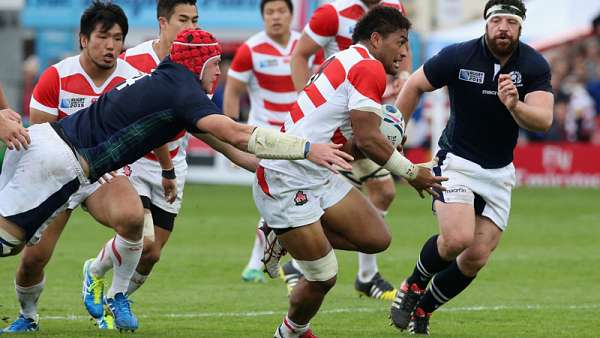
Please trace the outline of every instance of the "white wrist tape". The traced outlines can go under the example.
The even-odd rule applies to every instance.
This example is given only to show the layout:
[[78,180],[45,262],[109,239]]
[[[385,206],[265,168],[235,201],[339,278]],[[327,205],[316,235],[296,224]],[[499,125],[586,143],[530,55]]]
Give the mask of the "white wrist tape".
[[281,133],[275,130],[257,127],[254,130],[248,142],[248,152],[255,154],[258,158],[269,159],[283,159],[292,160],[305,159],[310,148],[310,143],[305,139],[292,135]]
[[403,156],[396,150],[394,151],[388,160],[383,167],[388,170],[393,174],[403,177],[411,181],[417,177],[418,167],[416,166],[409,160]]

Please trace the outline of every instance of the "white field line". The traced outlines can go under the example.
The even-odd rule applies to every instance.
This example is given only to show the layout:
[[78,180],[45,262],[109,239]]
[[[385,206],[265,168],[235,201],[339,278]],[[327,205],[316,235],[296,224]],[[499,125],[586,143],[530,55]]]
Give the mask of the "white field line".
[[[450,307],[442,308],[437,311],[448,312],[472,312],[495,311],[520,310],[571,310],[594,309],[600,309],[600,304],[562,305],[539,305],[533,304],[531,305],[507,305],[485,306],[457,307]],[[263,316],[282,315],[286,312],[283,310],[279,311],[266,311],[244,312],[206,312],[184,313],[163,313],[138,315],[137,318],[209,318],[232,317],[254,317]],[[326,314],[349,313],[362,312],[367,313],[388,312],[387,308],[350,308],[328,309],[319,311],[319,314]],[[87,320],[91,317],[71,314],[66,316],[42,316],[40,320]]]

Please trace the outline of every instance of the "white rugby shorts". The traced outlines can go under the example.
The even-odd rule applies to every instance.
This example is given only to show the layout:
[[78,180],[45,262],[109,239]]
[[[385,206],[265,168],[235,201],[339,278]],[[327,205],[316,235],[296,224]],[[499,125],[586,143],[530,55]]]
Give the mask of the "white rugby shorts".
[[259,166],[253,185],[253,194],[256,206],[270,228],[283,229],[304,226],[315,222],[320,219],[325,210],[341,201],[352,189],[352,185],[340,176],[332,173],[322,180],[311,180],[307,178],[301,178],[277,171]]
[[17,151],[7,151],[0,176],[0,215],[23,229],[26,235],[26,241],[31,245],[36,243],[41,238],[41,234],[56,215],[66,209],[69,198],[78,190],[79,186],[90,183],[83,172],[80,164],[72,150],[59,136],[49,123],[32,125],[28,128],[31,141],[29,149]]
[[440,162],[433,170],[436,175],[448,177],[448,181],[441,183],[446,189],[440,196],[439,200],[446,203],[464,203],[473,205],[477,215],[481,215],[489,218],[503,231],[507,228],[511,204],[511,192],[516,183],[515,167],[512,163],[502,168],[494,169],[484,169],[480,165],[451,153],[440,151],[437,156]]
[[166,201],[164,195],[164,190],[162,184],[162,169],[159,162],[148,159],[144,157],[131,164],[131,172],[130,181],[140,196],[148,197],[153,205],[171,214],[178,214],[182,204],[183,193],[188,167],[185,160],[173,162],[175,170],[177,185],[177,195],[175,200],[171,205]]

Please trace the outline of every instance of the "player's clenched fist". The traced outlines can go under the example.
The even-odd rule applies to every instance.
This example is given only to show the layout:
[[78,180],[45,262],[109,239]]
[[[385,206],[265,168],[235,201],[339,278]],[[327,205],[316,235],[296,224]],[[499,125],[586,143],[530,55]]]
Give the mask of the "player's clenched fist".
[[499,98],[503,104],[507,107],[507,109],[511,110],[515,108],[517,104],[519,99],[519,95],[517,89],[512,80],[510,75],[506,74],[500,74],[498,81],[498,94]]

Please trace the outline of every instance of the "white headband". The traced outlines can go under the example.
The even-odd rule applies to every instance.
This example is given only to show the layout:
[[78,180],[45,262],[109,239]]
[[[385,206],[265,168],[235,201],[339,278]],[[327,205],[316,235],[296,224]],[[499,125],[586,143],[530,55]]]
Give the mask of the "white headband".
[[190,43],[186,43],[182,42],[174,41],[173,44],[180,45],[195,47],[201,47],[212,46],[216,46],[219,44],[217,43],[199,44]]
[[510,5],[506,5],[498,4],[500,5],[495,5],[489,8],[485,14],[485,18],[488,23],[492,18],[500,16],[504,16],[512,18],[518,21],[521,26],[523,26],[524,20],[524,14],[522,14],[521,10],[515,6]]

